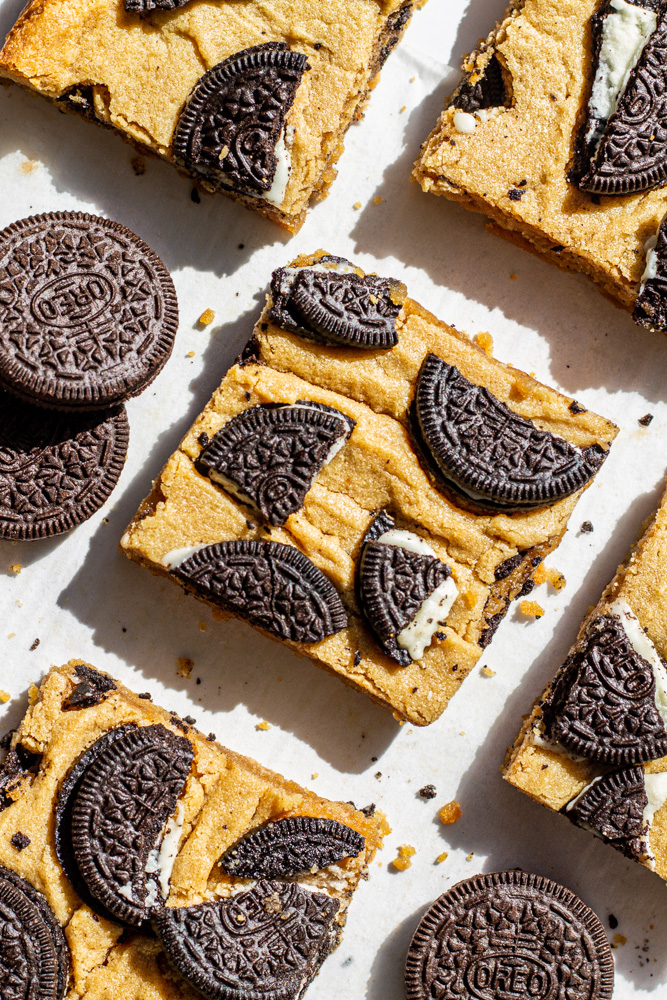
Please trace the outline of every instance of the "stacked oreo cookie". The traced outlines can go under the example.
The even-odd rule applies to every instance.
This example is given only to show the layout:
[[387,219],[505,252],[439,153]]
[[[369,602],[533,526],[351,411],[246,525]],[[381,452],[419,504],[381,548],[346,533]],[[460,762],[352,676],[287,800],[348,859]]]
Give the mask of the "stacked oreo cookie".
[[44,538],[69,530],[92,515],[106,500],[119,479],[127,452],[130,430],[123,402],[143,391],[157,375],[170,356],[178,324],[178,307],[173,281],[161,260],[138,236],[120,224],[82,213],[53,213],[23,219],[0,232],[0,537],[15,540]]

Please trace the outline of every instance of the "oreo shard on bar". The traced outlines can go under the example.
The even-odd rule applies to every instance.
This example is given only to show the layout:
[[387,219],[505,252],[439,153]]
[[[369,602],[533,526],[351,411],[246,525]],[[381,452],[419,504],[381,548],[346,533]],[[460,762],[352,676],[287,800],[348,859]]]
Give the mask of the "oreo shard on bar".
[[667,176],[667,12],[658,0],[641,0],[630,3],[625,0],[605,0],[591,19],[593,55],[593,77],[584,120],[575,144],[574,164],[569,178],[585,191],[605,195],[626,195],[651,189],[664,184]]
[[304,400],[292,405],[277,406],[259,405],[246,410],[231,419],[215,436],[198,458],[197,467],[239,500],[256,508],[269,523],[275,526],[282,526],[290,515],[301,509],[307,494],[320,470],[331,461],[347,441],[355,422],[335,409]]
[[307,644],[318,642],[340,631],[347,626],[347,616],[339,595],[331,582],[314,563],[295,547],[271,541],[242,540],[222,542],[200,548],[171,569],[175,576],[205,599],[211,600],[257,627],[283,640]]
[[3,1000],[63,1000],[68,987],[70,970],[69,949],[62,929],[45,898],[24,879],[5,867],[0,866],[0,994]]
[[650,238],[646,244],[646,262],[633,312],[633,320],[638,324],[653,330],[667,332],[667,220],[663,219],[656,235]]
[[63,711],[82,709],[98,705],[111,691],[116,690],[116,683],[112,678],[85,664],[79,664],[76,668],[77,683],[63,704]]
[[390,349],[398,343],[396,321],[407,295],[406,286],[394,279],[365,274],[345,259],[325,254],[312,264],[301,267],[278,268],[272,275],[270,321],[285,330],[322,344],[370,349]]
[[185,6],[190,0],[124,0],[124,8],[127,12],[148,13],[155,11],[170,11]]
[[199,80],[189,97],[179,119],[173,139],[174,158],[189,170],[198,173],[217,186],[226,187],[264,199],[279,206],[284,199],[290,172],[290,137],[286,119],[308,64],[305,54],[291,50],[285,42],[268,42],[242,51],[216,65]]
[[396,529],[394,521],[383,511],[371,524],[362,541],[357,572],[357,594],[363,612],[385,653],[404,667],[421,658],[436,632],[443,627],[458,593],[449,566],[441,561],[431,547],[416,533]]
[[125,727],[112,738],[103,737],[104,744],[91,759],[76,785],[71,808],[71,849],[79,872],[89,891],[116,919],[135,926],[145,923],[153,909],[161,904],[158,856],[161,838],[190,772],[195,754],[188,739],[176,735],[159,724],[145,727]]
[[189,984],[211,1000],[297,1000],[317,973],[321,964],[337,943],[339,902],[322,893],[304,891],[298,884],[260,880],[248,891],[227,898],[188,907],[162,909],[153,917],[157,933],[172,964]]
[[558,675],[542,709],[546,734],[571,752],[604,765],[626,767],[667,756],[667,668],[628,605],[619,600],[609,606],[609,611],[591,621]]
[[485,109],[507,106],[509,97],[500,61],[494,53],[483,68],[478,68],[463,81],[454,96],[451,106],[459,110],[470,113]]
[[551,505],[585,487],[606,459],[606,453],[598,444],[583,450],[515,413],[488,390],[467,380],[455,366],[450,365],[434,354],[428,354],[424,361],[417,380],[412,417],[413,433],[438,482],[459,501],[479,512],[513,512]]
[[644,769],[640,766],[632,766],[597,778],[566,806],[564,812],[574,823],[587,829],[599,836],[630,858],[640,860],[646,857],[648,852],[648,824],[644,817],[649,802],[644,783]]
[[295,876],[302,873],[324,868],[348,857],[356,857],[365,847],[365,838],[355,830],[337,821],[319,817],[298,816],[271,822],[245,837],[226,852],[220,863],[227,873],[239,877],[261,879],[281,879]]

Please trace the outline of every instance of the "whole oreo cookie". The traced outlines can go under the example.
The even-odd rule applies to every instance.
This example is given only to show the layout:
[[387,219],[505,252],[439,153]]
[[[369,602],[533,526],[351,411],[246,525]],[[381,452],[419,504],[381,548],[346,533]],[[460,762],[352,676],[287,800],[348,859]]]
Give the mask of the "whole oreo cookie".
[[322,869],[345,858],[358,856],[365,847],[365,838],[355,830],[337,821],[319,817],[297,816],[269,823],[245,837],[226,852],[220,861],[224,870],[231,875],[247,878],[283,879],[316,869]]
[[154,922],[158,935],[170,961],[188,983],[210,1000],[297,1000],[317,973],[322,962],[335,946],[338,935],[336,919],[339,902],[324,894],[302,890],[298,884],[261,880],[250,891],[238,893],[231,897],[188,907],[167,907],[155,914]]
[[644,811],[648,803],[644,780],[644,769],[640,765],[607,774],[596,780],[565,808],[564,812],[574,823],[593,831],[627,856],[635,860],[646,856],[648,849],[648,826],[644,819]]
[[611,1000],[614,974],[610,947],[599,919],[573,892],[541,876],[514,870],[475,876],[452,887],[432,904],[419,924],[408,951],[405,982],[407,1000],[462,1000],[468,998],[491,1000]]
[[121,224],[82,213],[53,213],[23,219],[0,232],[0,384],[24,399],[51,408],[105,409],[141,392],[158,374],[171,354],[178,324],[178,308],[173,282],[161,259],[137,236]]
[[347,615],[336,589],[320,569],[297,548],[280,543],[248,540],[217,543],[204,547],[187,558],[172,570],[175,576],[201,596],[216,601],[233,613],[281,639],[301,643],[316,643],[346,627]]
[[126,458],[129,441],[129,427],[124,407],[101,413],[66,413],[50,411],[26,403],[0,389],[0,537],[15,540],[28,540],[49,537],[69,530],[90,517],[104,504],[118,481]]
[[405,286],[394,279],[363,274],[344,258],[325,255],[309,266],[280,268],[272,274],[270,320],[282,328],[306,338],[330,345],[354,347],[366,349],[390,349],[398,343],[396,321],[407,294]]
[[412,416],[413,434],[435,476],[454,497],[473,509],[483,513],[503,511],[508,513],[551,505],[583,488],[597,472],[606,457],[606,452],[596,444],[582,451],[561,437],[539,428],[533,423],[514,412],[484,387],[471,383],[456,367],[429,353],[424,360],[417,381]]
[[3,1000],[62,1000],[68,987],[70,966],[69,951],[63,931],[45,898],[26,881],[8,869],[0,865],[0,994]]

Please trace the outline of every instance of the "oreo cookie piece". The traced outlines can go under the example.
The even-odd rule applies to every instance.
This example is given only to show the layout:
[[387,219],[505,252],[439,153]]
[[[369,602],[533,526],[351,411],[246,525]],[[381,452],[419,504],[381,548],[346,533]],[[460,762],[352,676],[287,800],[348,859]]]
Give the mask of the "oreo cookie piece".
[[124,8],[126,12],[149,13],[156,11],[170,11],[185,6],[190,0],[124,0]]
[[228,874],[245,878],[264,879],[281,879],[295,876],[305,872],[321,869],[338,862],[345,858],[358,856],[365,847],[365,838],[355,830],[337,821],[319,817],[297,816],[269,823],[245,837],[226,852],[219,862]]
[[69,951],[63,931],[45,898],[25,880],[5,867],[0,866],[0,994],[3,1000],[62,1000],[68,987],[70,966]]
[[599,616],[589,623],[583,636],[567,659],[542,706],[542,716],[547,736],[557,741],[573,753],[605,765],[623,767],[650,761],[667,755],[667,731],[665,717],[667,710],[667,669],[629,607],[620,601],[610,605],[609,613]]
[[62,707],[64,711],[74,710],[92,707],[101,703],[108,694],[117,688],[115,681],[110,677],[85,664],[78,664],[76,668],[77,683],[70,694],[65,700]]
[[644,769],[640,765],[607,774],[597,779],[565,807],[564,813],[576,824],[595,833],[631,859],[640,860],[646,857],[649,849],[647,840],[648,824],[643,816],[649,803],[644,783]]
[[364,615],[385,653],[403,667],[421,658],[436,632],[446,623],[447,616],[458,594],[449,566],[441,561],[431,547],[415,533],[396,529],[393,521],[385,511],[374,519],[362,540],[357,571],[357,594]]
[[340,631],[347,626],[347,615],[336,589],[318,567],[296,547],[269,541],[240,540],[224,542],[202,547],[173,568],[171,573],[201,596],[220,604],[224,608],[280,639],[307,644],[318,642]]
[[656,235],[648,240],[646,246],[646,263],[632,315],[634,322],[654,331],[667,331],[667,220],[663,219]]
[[28,540],[49,537],[70,530],[93,515],[105,502],[113,490],[123,469],[129,442],[129,427],[124,407],[100,413],[58,413],[30,405],[0,390],[0,537],[15,540]]
[[484,1000],[612,1000],[614,973],[611,950],[599,917],[570,890],[546,878],[517,870],[475,876],[454,886],[432,903],[417,928],[408,951],[405,978],[407,1000],[461,1000],[468,997]]
[[481,72],[476,70],[462,82],[455,95],[451,106],[459,110],[470,113],[480,110],[498,107],[508,106],[509,97],[501,65],[497,55],[493,54]]
[[304,400],[290,406],[257,405],[242,412],[225,424],[199,456],[196,467],[238,499],[255,507],[271,525],[282,526],[290,515],[301,509],[307,494],[320,470],[331,461],[348,440],[355,423],[339,411]]
[[407,295],[406,287],[396,280],[375,275],[365,275],[343,258],[325,254],[313,264],[302,267],[279,268],[272,275],[270,321],[290,332],[322,344],[370,349],[388,349],[397,345],[396,321]]
[[317,973],[321,964],[337,943],[339,902],[322,893],[304,891],[298,884],[260,880],[249,891],[238,893],[230,898],[179,908],[167,907],[155,914],[154,921],[157,933],[170,961],[187,982],[211,1000],[297,1000]]
[[174,734],[160,724],[144,727],[122,727],[122,731],[103,738],[103,744],[89,752],[84,772],[75,778],[75,788],[70,785],[71,809],[69,820],[72,856],[89,891],[117,920],[136,926],[143,924],[155,908],[162,904],[159,856],[160,841],[190,772],[194,756],[190,741]]
[[429,354],[423,362],[416,385],[412,417],[413,434],[437,480],[455,499],[481,513],[515,512],[551,505],[583,488],[597,472],[607,454],[598,444],[582,450],[515,413],[488,390],[467,380],[459,370],[434,354]]
[[170,356],[178,324],[178,307],[173,282],[161,259],[138,237],[121,224],[82,213],[52,213],[23,219],[0,232],[0,384],[30,402],[59,409],[97,409],[109,407],[141,392],[157,375]]
[[292,51],[285,42],[269,42],[239,52],[210,69],[195,85],[180,116],[173,139],[174,158],[188,170],[200,174],[217,186],[231,188],[280,206],[284,199],[291,168],[289,147],[290,139],[286,119],[305,71],[309,68],[307,57],[298,51]]

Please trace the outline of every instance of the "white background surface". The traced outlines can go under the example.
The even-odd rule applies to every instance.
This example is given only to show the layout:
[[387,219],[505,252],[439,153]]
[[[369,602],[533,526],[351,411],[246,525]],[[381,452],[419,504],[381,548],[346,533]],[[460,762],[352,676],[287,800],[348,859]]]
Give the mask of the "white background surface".
[[[352,906],[342,946],[327,962],[308,994],[310,1000],[401,1000],[404,953],[424,906],[461,877],[515,865],[553,877],[579,892],[606,923],[613,912],[628,943],[615,949],[618,1000],[667,994],[667,893],[661,880],[505,785],[497,769],[532,700],[562,661],[588,606],[595,602],[659,497],[667,460],[667,340],[639,329],[580,276],[566,275],[485,232],[483,219],[421,192],[409,179],[410,168],[452,85],[447,72],[503,12],[504,0],[432,0],[414,19],[402,48],[390,58],[364,121],[350,131],[332,195],[315,209],[296,238],[221,197],[191,201],[190,185],[165,164],[147,159],[145,175],[136,177],[129,164],[135,152],[112,134],[88,125],[15,88],[0,88],[0,226],[37,211],[84,209],[116,219],[136,230],[161,255],[174,276],[181,306],[181,326],[172,360],[146,394],[129,404],[131,453],[119,486],[106,508],[75,532],[51,541],[0,546],[0,684],[13,698],[0,712],[0,729],[17,724],[26,707],[26,688],[53,664],[81,656],[182,715],[193,714],[204,732],[330,797],[376,804],[387,812],[393,832]],[[497,356],[531,372],[617,422],[622,430],[606,465],[577,508],[565,540],[550,562],[565,574],[568,587],[558,595],[542,586],[533,595],[548,611],[541,621],[527,622],[512,608],[482,662],[497,672],[491,679],[474,670],[440,721],[425,730],[398,725],[387,711],[240,623],[214,623],[204,606],[128,561],[116,551],[119,538],[153,479],[250,334],[273,267],[319,246],[406,281],[411,296],[460,329],[492,332]],[[441,826],[436,809],[451,798],[460,800],[464,816],[454,827]],[[399,874],[389,864],[402,842],[417,848],[411,869]],[[0,37],[20,10],[20,0],[0,3]],[[177,658],[190,656],[196,664],[189,681],[176,675]],[[217,312],[214,325],[202,331],[195,321],[208,306]],[[431,781],[438,798],[424,803],[416,792]],[[647,430],[636,421],[648,411],[656,416]],[[586,518],[595,524],[592,536],[578,533]],[[450,853],[443,865],[433,865],[442,850]],[[259,720],[269,721],[269,731],[256,731]]]

